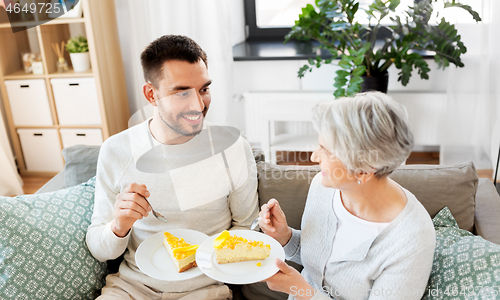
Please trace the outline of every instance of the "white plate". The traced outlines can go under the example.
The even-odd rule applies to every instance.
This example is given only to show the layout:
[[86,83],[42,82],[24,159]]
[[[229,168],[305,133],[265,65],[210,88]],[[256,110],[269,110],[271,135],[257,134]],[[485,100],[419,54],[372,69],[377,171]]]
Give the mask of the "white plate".
[[[235,230],[230,231],[231,235],[236,235],[250,240],[261,241],[271,246],[271,252],[269,257],[262,261],[250,261],[224,264],[217,264],[215,250],[213,246],[213,241],[219,234],[212,236],[204,241],[197,250],[196,259],[199,269],[208,276],[218,281],[233,284],[248,284],[258,282],[266,279],[274,275],[279,270],[276,264],[276,258],[285,259],[285,254],[281,245],[274,239],[266,235],[259,232],[247,230]],[[258,262],[262,262],[262,266],[257,266]]]
[[[140,270],[150,277],[161,280],[170,281],[179,281],[193,278],[203,274],[199,268],[195,267],[181,273],[178,273],[173,261],[172,261],[168,252],[163,244],[163,232],[159,232],[149,237],[140,244],[136,252],[135,257],[136,263]],[[205,234],[194,230],[184,229],[172,229],[167,231],[179,238],[184,238],[185,241],[191,244],[200,244],[209,237]]]

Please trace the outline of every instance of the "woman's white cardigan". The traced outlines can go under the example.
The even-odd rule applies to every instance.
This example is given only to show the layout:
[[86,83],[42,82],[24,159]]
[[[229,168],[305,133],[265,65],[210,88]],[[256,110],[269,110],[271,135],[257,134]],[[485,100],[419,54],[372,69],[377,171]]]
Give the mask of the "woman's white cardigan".
[[[293,229],[292,238],[285,247],[286,259],[304,265],[302,275],[315,289],[314,299],[421,299],[426,287],[432,267],[435,244],[435,233],[431,218],[421,203],[410,192],[403,188],[408,200],[407,204],[399,216],[395,219],[374,239],[367,240],[347,254],[342,261],[327,264],[332,248],[333,241],[337,228],[337,221],[332,204],[335,189],[323,187],[320,173],[313,180],[309,190],[300,230]],[[292,287],[289,299],[301,294],[307,295],[307,291],[303,291]]]

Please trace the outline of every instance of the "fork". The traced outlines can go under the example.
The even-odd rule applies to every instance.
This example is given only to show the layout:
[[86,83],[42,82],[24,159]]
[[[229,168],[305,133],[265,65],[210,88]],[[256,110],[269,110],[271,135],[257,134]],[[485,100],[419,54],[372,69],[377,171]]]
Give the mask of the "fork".
[[151,208],[153,215],[159,220],[165,222],[167,222],[167,219],[161,214],[155,211],[152,206],[147,199],[143,196],[142,196],[149,204]]
[[[262,217],[260,216],[253,220],[253,222],[251,224],[250,229],[254,231],[257,226]],[[268,212],[269,210],[269,206],[264,212],[264,214]]]

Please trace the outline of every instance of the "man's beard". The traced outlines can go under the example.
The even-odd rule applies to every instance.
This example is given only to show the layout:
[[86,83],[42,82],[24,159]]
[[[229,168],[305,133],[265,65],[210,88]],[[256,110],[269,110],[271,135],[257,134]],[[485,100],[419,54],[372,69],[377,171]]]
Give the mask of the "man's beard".
[[[174,131],[179,134],[185,136],[189,136],[191,137],[196,135],[200,133],[202,129],[203,125],[204,119],[208,111],[208,107],[206,106],[202,112],[202,116],[203,120],[198,124],[196,124],[200,127],[199,130],[192,131],[188,131],[184,129],[180,122],[170,122],[173,124],[171,124],[164,119],[161,113],[159,114],[161,118],[165,125],[166,125]],[[179,118],[178,119],[182,119],[182,116]]]

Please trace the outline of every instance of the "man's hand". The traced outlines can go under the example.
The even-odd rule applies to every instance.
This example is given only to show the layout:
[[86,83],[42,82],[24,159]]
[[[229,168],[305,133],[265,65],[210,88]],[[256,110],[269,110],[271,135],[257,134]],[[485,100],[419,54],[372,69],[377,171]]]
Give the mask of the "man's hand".
[[311,286],[295,268],[289,266],[284,262],[279,259],[276,259],[276,264],[279,269],[278,273],[271,277],[266,280],[265,281],[271,290],[277,291],[288,294],[292,294],[297,300],[307,300],[311,299],[315,292],[314,288]]
[[[261,209],[260,216],[262,217],[259,222],[259,226],[265,234],[270,236],[277,240],[282,246],[286,245],[290,239],[292,235],[292,230],[287,224],[286,218],[277,200],[275,199],[270,199],[267,204],[264,204]],[[264,212],[268,209],[269,207],[269,212]]]
[[132,183],[116,196],[116,200],[114,208],[115,210],[115,219],[112,221],[111,228],[114,234],[119,237],[123,237],[127,235],[134,223],[138,220],[148,216],[148,212],[151,211],[151,207],[146,199],[150,194],[145,185],[140,185],[136,183]]

